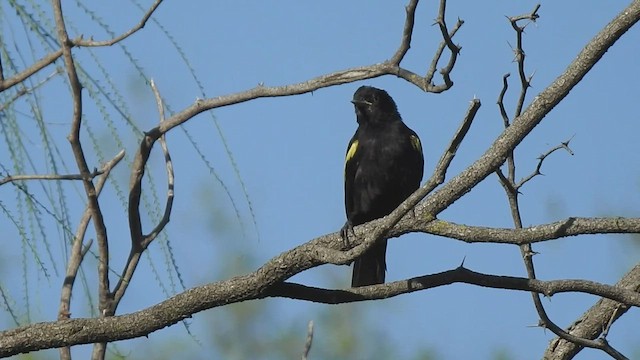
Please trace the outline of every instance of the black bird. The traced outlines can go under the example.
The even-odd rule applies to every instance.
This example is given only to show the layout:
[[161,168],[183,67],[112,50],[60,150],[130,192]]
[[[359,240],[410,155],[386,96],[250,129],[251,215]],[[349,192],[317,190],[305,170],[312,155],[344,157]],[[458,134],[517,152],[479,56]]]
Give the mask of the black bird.
[[[404,124],[393,99],[383,90],[363,85],[355,93],[352,101],[357,117],[358,127],[347,148],[345,166],[345,202],[347,221],[342,231],[343,238],[348,244],[348,234],[352,227],[388,215],[419,187],[423,174],[424,162],[421,143],[417,134]],[[352,281],[352,287],[356,287],[384,283],[386,266],[385,259],[387,239],[375,244],[354,262]]]

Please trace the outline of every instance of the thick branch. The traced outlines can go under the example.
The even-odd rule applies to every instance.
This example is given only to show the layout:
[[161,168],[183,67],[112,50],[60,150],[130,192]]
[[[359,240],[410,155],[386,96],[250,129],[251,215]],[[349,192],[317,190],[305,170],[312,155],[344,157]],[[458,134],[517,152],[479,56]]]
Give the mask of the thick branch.
[[[469,243],[494,243],[519,245],[540,242],[574,236],[590,234],[629,234],[640,233],[640,218],[625,218],[621,217],[603,218],[589,218],[573,217],[552,223],[532,226],[520,229],[483,227],[458,224],[437,219],[417,217],[406,217],[390,231],[389,236],[393,237],[412,232],[422,232],[445,237],[457,239]],[[372,222],[370,226],[379,226],[380,219]]]
[[[549,295],[561,292],[578,290],[603,296],[609,296],[631,304],[640,305],[640,294],[633,291],[586,281],[574,280],[544,281],[513,277],[481,274],[461,267],[450,271],[396,282],[348,290],[328,290],[281,282],[300,266],[286,267],[292,261],[310,260],[302,250],[307,244],[274,258],[256,272],[224,281],[193,288],[144,310],[126,315],[89,319],[77,319],[28,325],[16,329],[0,332],[0,357],[41,349],[97,342],[108,342],[144,336],[189,317],[199,311],[243,301],[273,296],[283,296],[329,303],[349,302],[385,298],[419,290],[460,282],[495,288],[534,291]],[[301,267],[310,265],[306,261]]]

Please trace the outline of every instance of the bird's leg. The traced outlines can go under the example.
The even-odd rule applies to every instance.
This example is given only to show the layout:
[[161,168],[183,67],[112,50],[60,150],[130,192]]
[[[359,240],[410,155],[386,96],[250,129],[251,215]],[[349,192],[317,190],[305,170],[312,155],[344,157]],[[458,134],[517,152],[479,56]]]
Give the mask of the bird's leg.
[[340,233],[343,241],[344,249],[345,250],[349,249],[350,247],[350,242],[348,238],[350,232],[355,238],[355,234],[354,230],[353,225],[348,219],[347,221],[343,227],[341,228]]

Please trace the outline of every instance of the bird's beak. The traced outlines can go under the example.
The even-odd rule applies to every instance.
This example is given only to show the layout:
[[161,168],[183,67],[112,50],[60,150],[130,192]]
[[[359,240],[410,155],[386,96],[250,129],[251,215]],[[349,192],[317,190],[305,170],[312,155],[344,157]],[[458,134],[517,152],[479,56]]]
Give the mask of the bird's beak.
[[355,106],[370,105],[371,105],[371,103],[367,101],[361,100],[353,100],[351,101]]

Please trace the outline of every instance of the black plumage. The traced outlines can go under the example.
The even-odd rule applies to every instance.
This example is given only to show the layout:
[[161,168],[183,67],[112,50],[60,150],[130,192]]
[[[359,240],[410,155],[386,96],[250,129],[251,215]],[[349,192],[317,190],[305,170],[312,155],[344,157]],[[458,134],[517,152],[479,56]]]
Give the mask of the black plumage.
[[[418,135],[404,124],[393,99],[383,90],[363,85],[355,93],[352,101],[357,116],[358,128],[348,145],[345,164],[345,202],[347,221],[343,233],[346,241],[348,234],[347,229],[387,215],[391,212],[420,186],[423,174],[424,163],[421,144]],[[354,261],[352,287],[384,283],[386,266],[385,259],[387,240],[375,244],[360,257]]]

